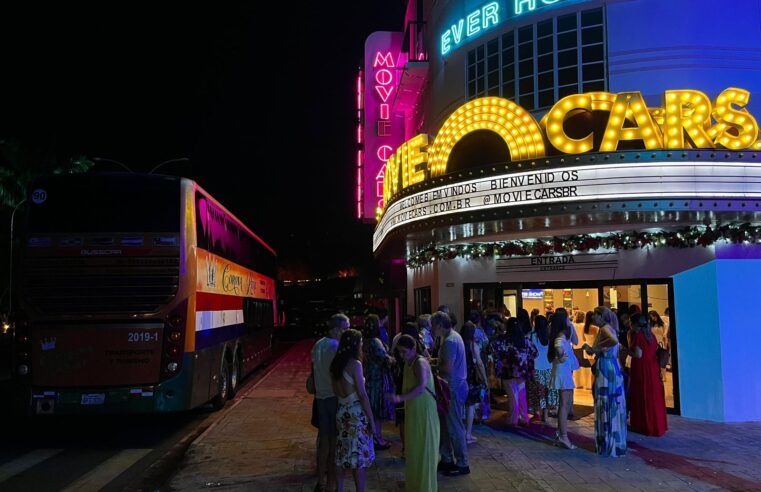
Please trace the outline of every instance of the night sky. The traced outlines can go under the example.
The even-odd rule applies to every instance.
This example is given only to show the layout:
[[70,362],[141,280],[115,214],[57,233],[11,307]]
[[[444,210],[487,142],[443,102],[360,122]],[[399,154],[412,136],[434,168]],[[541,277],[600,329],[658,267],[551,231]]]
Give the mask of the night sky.
[[[135,4],[98,3],[96,7],[71,5],[18,10],[0,7],[0,47],[3,59],[0,80],[0,138],[15,138],[27,145],[44,149],[61,162],[75,155],[116,159],[141,172],[167,159],[189,156],[191,164],[168,164],[161,171],[193,178],[277,250],[282,263],[292,269],[301,265],[304,275],[323,276],[371,257],[369,228],[354,221],[354,88],[356,69],[361,62],[364,40],[374,30],[402,30],[404,0],[363,0],[347,2],[265,2],[250,2],[202,8],[185,3],[178,7]],[[281,34],[272,38],[265,34],[274,24]]]

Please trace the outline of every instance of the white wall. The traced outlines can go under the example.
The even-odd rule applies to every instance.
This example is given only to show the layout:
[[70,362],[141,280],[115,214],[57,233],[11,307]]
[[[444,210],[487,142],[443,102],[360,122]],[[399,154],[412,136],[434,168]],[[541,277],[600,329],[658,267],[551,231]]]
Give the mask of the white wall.
[[758,312],[761,305],[761,260],[716,260],[716,289],[718,296],[721,348],[721,367],[723,378],[724,412],[724,421],[761,421],[761,372],[759,368],[759,327]]
[[681,414],[686,417],[718,421],[724,421],[724,397],[722,367],[722,352],[720,332],[719,311],[717,300],[716,261],[676,274],[673,279],[674,285],[679,373],[679,387]]

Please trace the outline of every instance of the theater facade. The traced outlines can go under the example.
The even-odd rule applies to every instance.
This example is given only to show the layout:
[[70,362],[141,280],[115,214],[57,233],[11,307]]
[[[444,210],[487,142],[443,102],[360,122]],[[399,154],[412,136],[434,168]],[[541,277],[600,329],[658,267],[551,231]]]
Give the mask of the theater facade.
[[[411,1],[401,31],[372,33],[365,44],[365,62],[357,80],[357,216],[377,223],[372,243],[376,258],[394,270],[399,281],[397,310],[416,315],[447,303],[460,318],[473,309],[546,310],[564,307],[574,315],[603,304],[624,313],[632,306],[657,313],[665,324],[656,334],[671,351],[671,362],[664,374],[669,410],[687,417],[721,421],[761,421],[761,380],[755,377],[754,308],[761,303],[761,143],[757,118],[761,115],[761,17],[754,2],[740,2],[724,7],[705,0],[587,0]],[[582,377],[578,397],[591,399]]]

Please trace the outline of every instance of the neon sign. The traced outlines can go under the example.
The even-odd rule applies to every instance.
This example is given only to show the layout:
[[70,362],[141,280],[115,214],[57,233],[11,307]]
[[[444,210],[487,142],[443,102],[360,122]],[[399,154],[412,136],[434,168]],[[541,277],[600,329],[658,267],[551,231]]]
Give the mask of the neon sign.
[[[382,137],[391,135],[391,126],[389,100],[396,87],[394,83],[394,74],[395,64],[391,52],[382,53],[377,51],[373,65],[375,70],[374,77],[374,89],[381,102],[379,106],[379,114],[377,122],[377,136]],[[380,199],[377,204],[378,208],[383,208],[383,183],[385,171],[385,165],[390,155],[393,148],[388,145],[382,144],[374,151],[380,162],[384,163],[384,167],[379,171],[375,178],[376,182],[376,197]]]
[[[567,96],[557,102],[539,123],[527,111],[507,99],[492,97],[476,99],[460,107],[447,119],[430,145],[428,135],[419,135],[404,143],[387,160],[384,183],[384,200],[387,205],[401,189],[446,173],[449,156],[457,143],[471,133],[484,129],[498,134],[507,145],[511,161],[540,158],[550,154],[579,154],[595,150],[608,152],[634,147],[645,149],[722,148],[733,150],[750,149],[761,150],[758,122],[745,108],[750,98],[750,92],[739,88],[728,88],[719,94],[713,104],[705,93],[694,90],[668,90],[663,93],[662,107],[647,107],[639,91],[617,93],[597,92]],[[595,133],[593,126],[580,126],[588,134],[581,138],[570,137],[566,132],[573,119],[584,113],[593,118],[604,118],[604,130],[598,148],[594,149]],[[544,145],[545,140],[550,143],[549,149]],[[580,135],[579,128],[573,134]]]
[[448,54],[451,50],[470,38],[477,36],[480,32],[500,23],[499,6],[499,2],[492,2],[472,12],[464,18],[460,19],[450,26],[441,36],[441,52],[442,56]]
[[357,82],[357,90],[361,92],[361,111],[359,115],[357,141],[361,150],[357,158],[358,162],[357,195],[357,214],[362,220],[371,221],[375,218],[378,208],[383,208],[383,185],[386,161],[405,140],[403,115],[394,108],[401,72],[399,65],[401,55],[400,50],[403,40],[403,33],[381,31],[372,34],[366,41],[362,80]]
[[533,12],[546,6],[552,5],[563,2],[565,0],[514,0],[514,6],[513,15],[517,16]]

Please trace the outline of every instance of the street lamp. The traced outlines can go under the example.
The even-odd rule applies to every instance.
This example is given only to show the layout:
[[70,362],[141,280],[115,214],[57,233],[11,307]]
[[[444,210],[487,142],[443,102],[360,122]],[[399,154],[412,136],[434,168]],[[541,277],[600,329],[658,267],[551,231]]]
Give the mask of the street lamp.
[[105,158],[95,157],[94,156],[93,161],[98,162],[107,162],[116,164],[120,166],[126,170],[130,173],[134,173],[134,171],[132,170],[126,165],[118,161],[111,159]]
[[186,162],[190,161],[190,159],[186,157],[180,157],[182,158],[171,159],[160,163],[152,168],[147,174],[151,174],[162,166],[166,164],[172,163],[175,162]]
[[9,275],[8,298],[8,313],[12,312],[13,304],[12,306],[13,264],[13,250],[14,228],[14,222],[15,214],[21,205],[26,202],[26,199],[23,199],[15,206],[11,215],[10,226],[10,244],[9,248],[10,252],[9,259]]

